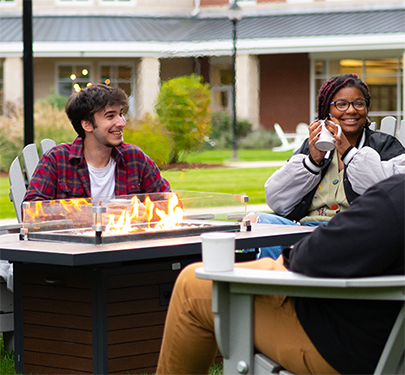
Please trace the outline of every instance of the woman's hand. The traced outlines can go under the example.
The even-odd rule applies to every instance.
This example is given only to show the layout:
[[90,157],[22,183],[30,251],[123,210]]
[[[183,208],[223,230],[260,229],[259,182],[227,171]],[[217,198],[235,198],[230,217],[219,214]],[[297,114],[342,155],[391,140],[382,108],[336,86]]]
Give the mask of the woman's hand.
[[317,163],[321,163],[325,156],[326,152],[318,150],[315,145],[316,141],[318,140],[318,136],[321,130],[321,123],[318,119],[309,125],[309,147],[311,156],[313,160]]
[[339,125],[339,122],[335,117],[331,116],[331,120],[327,120],[325,121],[327,125],[328,130],[332,133],[333,138],[336,140],[335,145],[335,147],[339,155],[343,155],[346,151],[351,145],[342,130],[340,137],[336,134],[338,134],[338,129],[336,125]]

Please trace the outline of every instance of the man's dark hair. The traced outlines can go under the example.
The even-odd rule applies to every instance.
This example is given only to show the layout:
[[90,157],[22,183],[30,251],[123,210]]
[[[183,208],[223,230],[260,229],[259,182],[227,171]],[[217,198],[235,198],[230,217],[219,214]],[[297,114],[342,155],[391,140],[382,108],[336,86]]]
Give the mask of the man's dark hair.
[[126,93],[120,88],[115,88],[102,84],[97,84],[84,88],[79,92],[70,96],[66,105],[65,111],[74,128],[80,137],[83,139],[85,138],[85,132],[81,124],[81,120],[87,120],[94,126],[94,113],[104,109],[107,105],[120,105],[124,108],[127,104],[128,100]]
[[[367,110],[370,106],[371,97],[369,89],[367,85],[355,74],[341,74],[343,75],[338,75],[331,78],[328,81],[324,82],[319,91],[318,100],[318,119],[325,119],[329,117],[330,108],[330,104],[335,94],[341,89],[347,87],[354,87],[359,89],[363,93],[364,97],[367,102]],[[370,122],[368,119],[366,125],[369,126]]]

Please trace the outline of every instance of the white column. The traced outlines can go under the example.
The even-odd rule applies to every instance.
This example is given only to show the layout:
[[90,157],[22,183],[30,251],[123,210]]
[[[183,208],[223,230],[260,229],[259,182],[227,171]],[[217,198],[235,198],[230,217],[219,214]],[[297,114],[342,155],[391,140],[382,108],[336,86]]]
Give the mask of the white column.
[[22,109],[23,103],[23,62],[22,58],[18,57],[7,57],[4,62],[3,67],[3,77],[4,99],[5,109],[7,112],[7,109],[10,105]]
[[[402,96],[403,104],[402,109],[403,107],[403,113],[402,120],[405,120],[405,72],[403,72],[403,83],[402,85],[403,89]],[[405,61],[405,50],[403,56],[403,61]]]
[[259,58],[255,55],[237,55],[236,64],[236,95],[237,113],[238,119],[247,119],[252,125],[254,129],[260,129],[259,108],[259,98],[260,82],[259,77],[260,73]]
[[142,118],[145,113],[154,113],[154,107],[155,101],[160,89],[160,63],[159,59],[152,57],[143,57],[140,61],[137,68],[136,103],[136,117]]

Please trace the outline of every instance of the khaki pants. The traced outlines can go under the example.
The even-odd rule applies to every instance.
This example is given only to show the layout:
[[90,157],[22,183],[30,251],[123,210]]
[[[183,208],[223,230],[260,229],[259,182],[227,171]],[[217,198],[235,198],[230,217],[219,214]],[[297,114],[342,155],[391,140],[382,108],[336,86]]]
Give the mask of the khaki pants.
[[[157,370],[157,375],[178,374],[207,374],[217,352],[217,345],[215,339],[212,306],[212,282],[208,280],[203,280],[195,278],[195,269],[202,266],[202,263],[195,263],[185,268],[178,277],[171,299],[166,321],[162,345]],[[299,322],[294,309],[294,299],[282,296],[255,296],[255,346],[258,350],[274,360],[290,371],[300,374],[338,374],[321,356],[308,338]],[[270,258],[264,258],[259,260],[245,263],[236,263],[236,267],[277,270],[286,270],[283,266]]]

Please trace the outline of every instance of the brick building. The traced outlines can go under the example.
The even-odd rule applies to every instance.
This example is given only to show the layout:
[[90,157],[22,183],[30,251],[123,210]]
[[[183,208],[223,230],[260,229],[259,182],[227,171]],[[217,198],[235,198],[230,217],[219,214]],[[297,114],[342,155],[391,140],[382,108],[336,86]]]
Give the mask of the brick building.
[[[228,17],[229,0],[33,0],[34,100],[48,96],[53,90],[66,96],[89,83],[103,82],[123,88],[131,98],[131,112],[138,117],[153,110],[154,101],[162,81],[172,78],[193,73],[201,74],[211,85],[214,111],[226,108],[232,113],[232,24]],[[308,123],[316,117],[316,101],[317,91],[323,81],[334,74],[355,72],[370,85],[372,96],[371,119],[375,121],[388,114],[403,119],[404,98],[405,6],[403,1],[345,0],[238,0],[243,16],[237,26],[236,88],[237,117],[247,119],[257,128],[272,129],[275,122],[280,123],[285,130],[291,132],[300,121]],[[21,106],[23,101],[23,85],[22,0],[0,0],[0,111],[5,112],[10,104]]]

